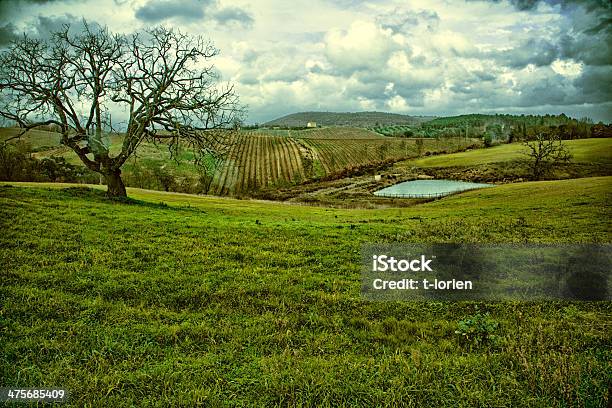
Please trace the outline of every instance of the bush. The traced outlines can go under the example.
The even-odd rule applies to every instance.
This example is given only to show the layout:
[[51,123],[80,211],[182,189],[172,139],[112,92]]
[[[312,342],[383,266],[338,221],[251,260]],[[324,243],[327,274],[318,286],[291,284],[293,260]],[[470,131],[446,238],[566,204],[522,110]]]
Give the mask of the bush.
[[49,158],[44,158],[38,162],[39,174],[50,181],[55,182],[74,182],[97,183],[99,180],[99,175],[96,173],[84,167],[67,163],[65,158],[60,156],[53,156]]
[[484,145],[484,147],[491,147],[493,143],[493,140],[491,134],[487,133],[484,137],[483,139]]
[[154,168],[153,170],[155,177],[159,183],[162,187],[164,191],[173,191],[176,187],[177,183],[175,178],[173,174],[168,170],[167,170],[165,166]]
[[494,344],[498,342],[499,337],[496,333],[500,326],[498,322],[493,319],[487,314],[483,314],[477,313],[476,315],[470,316],[458,322],[458,327],[455,333],[460,335],[462,341],[470,345],[478,346],[486,344]]
[[89,183],[97,183],[100,177],[94,172],[83,166],[74,165],[66,162],[65,157],[55,156],[38,160],[32,156],[32,149],[28,142],[19,141],[16,143],[0,143],[0,180],[5,181],[39,181]]
[[29,181],[35,171],[36,163],[35,159],[31,158],[31,147],[27,142],[19,141],[13,144],[4,143],[0,143],[0,180],[5,181]]

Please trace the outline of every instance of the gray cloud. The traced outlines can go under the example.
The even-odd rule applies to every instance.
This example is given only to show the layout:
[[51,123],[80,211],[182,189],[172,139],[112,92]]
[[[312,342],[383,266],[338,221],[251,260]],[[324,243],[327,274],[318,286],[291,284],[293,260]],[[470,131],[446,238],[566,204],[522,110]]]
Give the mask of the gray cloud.
[[[62,30],[65,25],[70,26],[71,32],[84,30],[84,22],[82,18],[76,17],[70,14],[56,16],[37,16],[31,23],[27,34],[40,39],[50,39],[52,33]],[[6,45],[9,41],[18,38],[24,33],[11,22],[0,27],[0,46]],[[97,22],[91,21],[87,23],[91,29],[98,29],[101,27]]]
[[[587,11],[602,10],[612,10],[612,4],[607,0],[508,0],[517,10],[524,11],[534,10],[541,2],[552,6],[559,5],[564,9],[570,9],[576,7],[584,7]],[[503,0],[483,0],[494,3],[499,3]],[[470,0],[473,1],[484,1],[482,0]]]
[[0,0],[0,17],[7,20],[21,15],[23,11],[29,8],[41,6],[51,4],[66,4],[73,3],[77,0]]
[[580,100],[579,100],[574,103],[599,103],[612,101],[612,66],[608,65],[609,66],[587,66],[580,77],[574,80],[574,85],[579,91]]
[[43,38],[50,38],[52,32],[56,32],[62,29],[64,25],[68,24],[72,26],[77,26],[77,30],[81,30],[83,26],[82,21],[83,20],[69,14],[67,14],[60,16],[54,16],[50,17],[40,16],[37,19],[35,24],[38,37]]
[[508,67],[521,68],[529,64],[533,64],[537,66],[548,66],[556,59],[571,59],[588,65],[601,66],[612,65],[612,13],[600,8],[598,14],[583,7],[577,7],[571,10],[567,10],[568,14],[566,19],[560,23],[557,32],[553,33],[549,39],[538,38],[536,33],[509,50],[489,52],[485,57],[491,58]]
[[610,33],[612,30],[612,17],[608,16],[605,16],[600,18],[598,22],[593,26],[590,28],[585,30],[584,33],[590,35],[597,34],[603,31]]
[[214,15],[215,20],[221,24],[237,24],[244,27],[252,27],[254,20],[252,16],[244,10],[234,7],[226,7],[216,12]]
[[496,79],[496,76],[490,73],[482,71],[474,71],[473,74],[474,75],[481,81],[492,81]]
[[495,51],[487,55],[493,58],[502,64],[509,67],[516,68],[521,68],[531,64],[538,66],[548,66],[559,56],[560,52],[558,46],[547,40],[535,38],[529,38],[518,46],[509,50],[499,51]]
[[607,30],[603,30],[594,35],[587,35],[580,33],[574,37],[570,35],[563,35],[559,40],[559,46],[561,54],[564,58],[571,58],[583,62],[588,65],[602,66],[607,65],[612,65],[612,33]]
[[536,83],[523,87],[521,96],[516,106],[537,106],[546,104],[551,105],[562,105],[567,104],[568,95],[563,83],[565,79],[552,77],[541,79]]
[[440,20],[438,14],[434,11],[425,11],[401,10],[397,8],[392,12],[377,17],[377,22],[384,28],[392,29],[395,32],[408,32],[420,26],[425,28],[429,31],[433,31],[438,27]]
[[210,4],[210,0],[149,0],[146,4],[136,10],[135,17],[140,20],[152,23],[156,23],[171,18],[175,18],[186,21],[200,20],[204,18],[204,7]]
[[208,20],[212,20],[221,25],[230,25],[248,28],[252,27],[254,20],[250,13],[237,7],[229,7],[219,8],[217,0],[148,0],[148,2],[136,10],[135,17],[142,21],[150,23],[157,23],[165,20],[172,19],[188,22]]
[[0,47],[3,47],[9,44],[10,42],[18,37],[17,30],[13,23],[8,23],[0,26]]

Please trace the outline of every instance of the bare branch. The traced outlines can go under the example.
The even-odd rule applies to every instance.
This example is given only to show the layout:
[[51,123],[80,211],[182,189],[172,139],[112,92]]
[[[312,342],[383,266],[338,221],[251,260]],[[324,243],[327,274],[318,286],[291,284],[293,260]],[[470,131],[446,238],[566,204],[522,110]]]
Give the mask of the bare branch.
[[[194,149],[196,164],[210,159],[219,160],[229,151],[232,128],[244,114],[232,85],[218,86],[218,76],[209,61],[220,52],[201,37],[194,37],[166,28],[156,28],[130,36],[112,34],[105,28],[94,27],[83,21],[83,30],[75,33],[68,24],[53,34],[48,42],[25,36],[12,43],[0,57],[0,115],[16,122],[24,132],[45,124],[56,124],[61,128],[62,144],[70,147],[90,169],[118,177],[121,167],[136,151],[143,141],[162,143],[170,150],[172,158],[177,159],[182,148]],[[103,129],[114,129],[109,112],[123,106],[129,113],[121,150],[115,157],[111,156],[108,145],[103,142]]]

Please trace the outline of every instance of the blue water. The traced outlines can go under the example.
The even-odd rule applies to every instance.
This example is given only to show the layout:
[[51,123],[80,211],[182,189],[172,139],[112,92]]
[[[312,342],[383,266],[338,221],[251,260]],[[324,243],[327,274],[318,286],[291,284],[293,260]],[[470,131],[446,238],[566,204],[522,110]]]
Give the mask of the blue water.
[[489,184],[477,183],[449,180],[414,180],[397,184],[374,192],[374,195],[385,197],[428,198],[440,197],[457,192],[480,188],[493,187],[494,185]]

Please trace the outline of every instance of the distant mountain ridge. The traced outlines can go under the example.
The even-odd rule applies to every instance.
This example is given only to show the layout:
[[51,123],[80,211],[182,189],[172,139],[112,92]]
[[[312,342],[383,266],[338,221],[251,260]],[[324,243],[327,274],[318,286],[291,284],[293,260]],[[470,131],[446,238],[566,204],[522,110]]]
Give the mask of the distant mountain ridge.
[[310,122],[315,122],[319,126],[345,126],[368,127],[384,125],[407,125],[416,124],[431,120],[436,116],[413,116],[383,112],[298,112],[281,117],[265,123],[264,126],[297,127],[304,127]]

